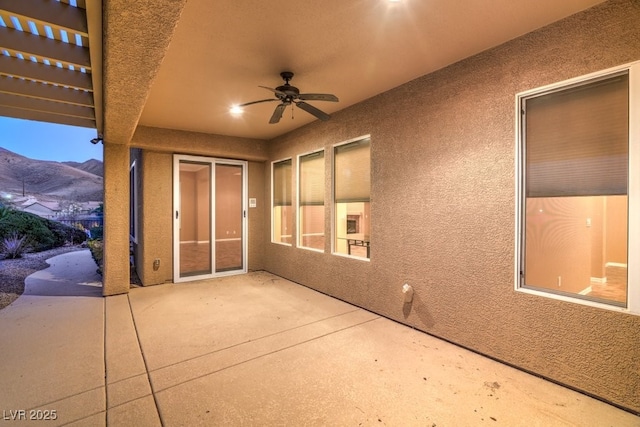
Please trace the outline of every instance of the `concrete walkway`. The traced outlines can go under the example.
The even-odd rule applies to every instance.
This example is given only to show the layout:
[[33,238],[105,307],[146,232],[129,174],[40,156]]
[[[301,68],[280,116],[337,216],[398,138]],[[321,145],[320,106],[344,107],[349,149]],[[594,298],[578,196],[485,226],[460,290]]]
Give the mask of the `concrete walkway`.
[[[0,312],[0,425],[175,426],[213,425],[470,426],[639,426],[640,418],[596,400],[493,361],[371,313],[264,272],[184,284],[132,289],[128,295],[102,298],[94,264],[88,250],[52,257],[50,267],[27,278],[25,294]],[[22,414],[55,417],[53,421],[21,421]]]

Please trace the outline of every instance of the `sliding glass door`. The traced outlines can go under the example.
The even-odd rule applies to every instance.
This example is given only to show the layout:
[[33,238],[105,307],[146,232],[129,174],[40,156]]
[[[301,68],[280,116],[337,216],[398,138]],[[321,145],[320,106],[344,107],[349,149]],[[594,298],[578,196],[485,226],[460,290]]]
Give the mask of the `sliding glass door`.
[[174,160],[174,282],[180,282],[246,272],[246,162],[193,156],[175,155]]

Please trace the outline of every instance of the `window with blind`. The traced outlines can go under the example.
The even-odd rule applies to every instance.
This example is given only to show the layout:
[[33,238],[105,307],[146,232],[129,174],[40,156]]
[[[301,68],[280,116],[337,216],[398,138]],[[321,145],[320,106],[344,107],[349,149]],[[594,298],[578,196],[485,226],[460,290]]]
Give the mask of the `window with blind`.
[[291,245],[292,241],[292,236],[291,232],[292,226],[292,160],[288,159],[272,163],[272,242]]
[[370,182],[371,176],[370,137],[365,137],[360,139],[340,145],[334,147],[334,158],[333,171],[335,219],[334,230],[334,252],[360,258],[370,258]]
[[300,247],[324,251],[325,243],[325,212],[324,201],[325,169],[324,150],[312,153],[298,156],[298,180],[299,188],[298,201],[299,205],[298,214],[298,246]]
[[640,72],[636,64],[518,95],[519,136],[518,165],[519,191],[518,222],[519,232],[516,288],[538,294],[637,313],[640,308],[640,290],[638,273],[628,261],[638,254],[638,223],[639,145],[638,76]]

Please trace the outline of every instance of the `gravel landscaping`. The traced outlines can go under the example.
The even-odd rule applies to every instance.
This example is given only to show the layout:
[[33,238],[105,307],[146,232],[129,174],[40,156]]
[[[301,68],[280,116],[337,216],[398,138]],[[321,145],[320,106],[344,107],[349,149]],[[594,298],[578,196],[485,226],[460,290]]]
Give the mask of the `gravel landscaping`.
[[12,259],[5,259],[0,256],[0,309],[2,309],[10,304],[20,296],[24,292],[25,280],[28,276],[35,272],[50,267],[46,260],[55,256],[65,253],[86,249],[80,245],[74,246],[64,246],[40,252],[23,254],[22,258]]

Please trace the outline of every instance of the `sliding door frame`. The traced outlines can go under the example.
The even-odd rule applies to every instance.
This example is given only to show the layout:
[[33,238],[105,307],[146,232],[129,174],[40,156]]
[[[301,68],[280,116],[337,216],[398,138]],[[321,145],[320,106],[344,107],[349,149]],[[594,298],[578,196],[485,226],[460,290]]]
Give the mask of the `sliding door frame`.
[[[248,273],[248,220],[247,216],[248,188],[248,161],[188,155],[175,154],[173,158],[173,208],[172,212],[173,218],[173,282],[178,283]],[[210,204],[209,209],[211,222],[209,239],[211,246],[211,273],[189,276],[181,276],[180,265],[180,234],[181,206],[180,183],[180,162],[210,163]],[[216,165],[225,165],[242,166],[242,193],[241,197],[242,209],[242,264],[241,269],[216,272],[216,246],[215,242],[216,232]]]

